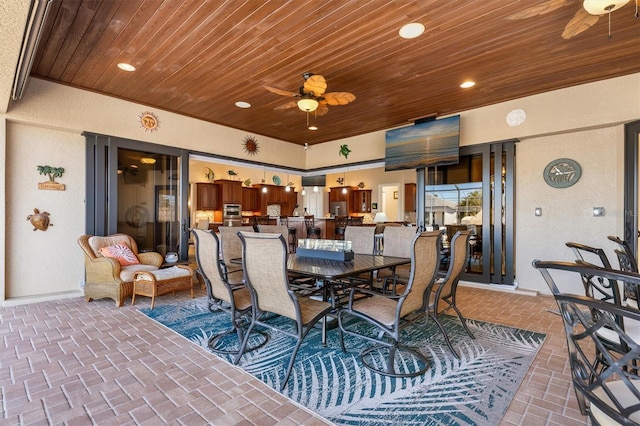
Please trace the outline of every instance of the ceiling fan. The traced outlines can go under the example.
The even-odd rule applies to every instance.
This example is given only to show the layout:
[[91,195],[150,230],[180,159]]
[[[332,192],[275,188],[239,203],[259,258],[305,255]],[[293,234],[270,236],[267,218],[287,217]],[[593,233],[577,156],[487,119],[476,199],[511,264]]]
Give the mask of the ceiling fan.
[[[585,31],[595,24],[602,15],[608,14],[610,19],[610,13],[626,5],[631,0],[584,0],[582,6],[577,11],[573,17],[567,24],[562,34],[563,39],[569,39]],[[575,0],[549,0],[538,5],[526,8],[519,12],[509,16],[508,19],[514,20],[523,19],[545,14],[570,4],[575,5]],[[640,4],[640,0],[635,0],[636,6],[636,18],[638,15],[637,9]]]
[[328,112],[328,106],[345,105],[355,100],[356,96],[348,92],[331,92],[325,93],[328,84],[322,75],[306,72],[303,74],[304,84],[300,87],[298,92],[293,92],[268,86],[264,86],[268,91],[284,96],[300,98],[274,108],[277,109],[289,109],[297,106],[299,109],[307,113],[312,112],[319,116],[324,115]]

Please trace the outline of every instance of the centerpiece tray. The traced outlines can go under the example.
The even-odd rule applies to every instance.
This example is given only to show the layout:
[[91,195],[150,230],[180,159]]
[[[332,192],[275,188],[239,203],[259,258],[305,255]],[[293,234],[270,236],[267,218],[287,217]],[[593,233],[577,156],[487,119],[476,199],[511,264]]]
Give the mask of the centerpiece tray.
[[296,255],[302,257],[318,258],[322,259],[342,261],[349,261],[354,259],[354,253],[351,247],[351,241],[335,240],[311,239],[300,239],[297,246]]

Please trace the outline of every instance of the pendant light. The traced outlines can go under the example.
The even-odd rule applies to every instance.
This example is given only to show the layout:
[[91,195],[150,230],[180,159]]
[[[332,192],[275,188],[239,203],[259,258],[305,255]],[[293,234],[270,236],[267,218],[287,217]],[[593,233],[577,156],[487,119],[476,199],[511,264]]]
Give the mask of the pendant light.
[[[266,170],[263,170],[263,177],[262,181],[263,185],[267,184],[266,183]],[[262,188],[262,192],[265,193],[269,192],[268,191],[267,186],[264,186]]]

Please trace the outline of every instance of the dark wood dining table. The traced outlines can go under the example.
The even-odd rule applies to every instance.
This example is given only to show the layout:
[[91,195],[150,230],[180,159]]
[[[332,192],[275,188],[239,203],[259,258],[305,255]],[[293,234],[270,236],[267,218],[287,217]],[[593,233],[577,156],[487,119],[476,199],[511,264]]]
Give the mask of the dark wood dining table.
[[[314,278],[321,282],[321,287],[323,290],[323,299],[327,299],[328,291],[333,284],[339,280],[360,275],[361,274],[410,263],[410,258],[397,257],[377,255],[355,254],[353,260],[345,261],[333,260],[311,257],[305,257],[294,254],[288,255],[287,269],[289,273]],[[322,320],[322,344],[326,346],[327,319]]]
[[[353,259],[348,261],[334,260],[312,257],[301,256],[294,254],[288,254],[287,269],[290,274],[313,278],[321,282],[320,286],[323,290],[323,298],[326,300],[331,285],[339,280],[387,268],[412,263],[410,258],[377,255],[355,254]],[[326,345],[326,318],[323,322],[322,343]],[[230,261],[233,263],[242,264],[242,258],[235,258]]]
[[320,279],[335,280],[356,276],[365,273],[400,265],[407,264],[411,262],[410,258],[377,255],[355,254],[353,260],[347,261],[329,260],[320,258],[299,256],[295,254],[290,254],[288,258],[287,268],[288,272]]

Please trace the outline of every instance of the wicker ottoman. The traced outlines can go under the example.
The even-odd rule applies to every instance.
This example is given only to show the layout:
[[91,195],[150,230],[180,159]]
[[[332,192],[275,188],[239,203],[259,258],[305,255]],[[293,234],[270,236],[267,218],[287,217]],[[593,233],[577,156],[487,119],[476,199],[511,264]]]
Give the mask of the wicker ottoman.
[[133,286],[132,305],[134,304],[136,295],[151,297],[151,309],[154,309],[155,297],[179,290],[185,290],[190,289],[192,298],[194,297],[193,284],[192,280],[193,272],[188,266],[180,265],[172,267],[150,271],[135,272]]

